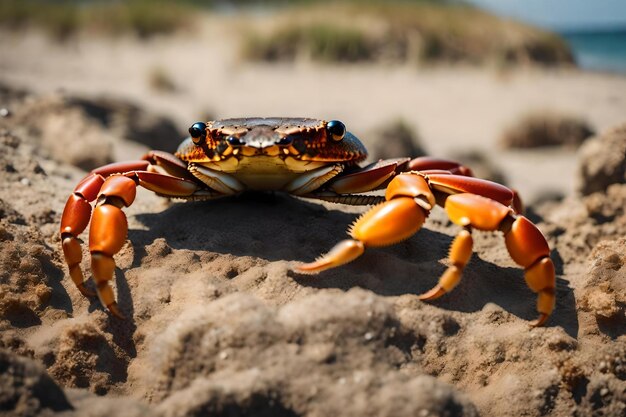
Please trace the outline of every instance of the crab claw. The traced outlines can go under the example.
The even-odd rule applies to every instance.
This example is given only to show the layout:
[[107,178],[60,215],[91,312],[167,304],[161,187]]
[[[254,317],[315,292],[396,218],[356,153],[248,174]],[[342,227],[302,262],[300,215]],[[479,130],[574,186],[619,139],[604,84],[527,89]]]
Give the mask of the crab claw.
[[362,242],[350,239],[346,239],[337,244],[327,253],[313,262],[297,266],[295,269],[297,272],[304,273],[313,274],[351,262],[362,254],[365,248]]
[[325,255],[313,262],[295,267],[296,271],[306,273],[315,273],[351,262],[363,253],[366,246],[377,247],[390,245],[401,241],[411,236],[419,230],[425,219],[425,212],[413,198],[401,196],[375,206],[365,213],[352,225],[349,235],[354,239],[348,239],[340,242]]

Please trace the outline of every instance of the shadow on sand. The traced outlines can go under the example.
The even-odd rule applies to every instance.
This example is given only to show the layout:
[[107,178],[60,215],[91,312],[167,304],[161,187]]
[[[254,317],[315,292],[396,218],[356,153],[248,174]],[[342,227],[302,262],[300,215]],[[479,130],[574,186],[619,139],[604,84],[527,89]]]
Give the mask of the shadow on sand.
[[[139,214],[135,217],[146,226],[148,230],[129,230],[129,236],[135,250],[134,267],[139,267],[146,254],[145,247],[158,238],[164,238],[171,248],[210,252],[240,256],[251,256],[271,261],[284,260],[306,262],[327,251],[337,242],[346,237],[346,229],[358,215],[327,208],[322,205],[279,194],[259,194],[255,193],[215,201],[175,204],[158,214]],[[365,288],[383,296],[394,296],[406,294],[421,294],[434,286],[446,267],[440,261],[446,257],[456,229],[442,227],[451,234],[430,230],[428,220],[425,227],[412,238],[391,247],[369,249],[364,255],[352,263],[314,276],[291,273],[284,279],[293,279],[302,285],[318,288],[338,288],[345,290],[355,287]],[[480,311],[488,302],[498,304],[511,313],[525,320],[536,319],[536,295],[525,286],[522,269],[500,266],[484,260],[475,253],[465,271],[463,280],[454,291],[432,303],[440,308],[464,312]],[[570,336],[576,337],[578,326],[573,292],[566,280],[557,277],[557,306],[548,326],[562,326]]]

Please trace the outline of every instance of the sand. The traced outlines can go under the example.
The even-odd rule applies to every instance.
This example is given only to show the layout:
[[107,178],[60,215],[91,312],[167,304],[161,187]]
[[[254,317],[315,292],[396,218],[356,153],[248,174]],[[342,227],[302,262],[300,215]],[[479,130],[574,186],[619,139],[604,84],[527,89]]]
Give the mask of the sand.
[[[36,34],[11,38],[0,45],[0,81],[9,86],[0,90],[0,102],[11,114],[0,121],[0,415],[254,415],[519,416],[622,415],[626,409],[626,213],[626,180],[609,175],[599,191],[577,194],[575,186],[593,179],[578,176],[579,166],[597,166],[597,160],[616,156],[556,149],[516,153],[495,149],[501,127],[528,108],[549,107],[581,114],[602,132],[624,120],[626,79],[610,75],[526,70],[504,74],[465,68],[418,70],[406,68],[319,68],[309,64],[292,67],[240,66],[232,52],[232,41],[210,42],[214,29],[203,29],[196,39],[155,39],[147,47],[131,40],[81,39],[65,46],[52,45]],[[440,155],[460,150],[483,149],[530,202],[529,216],[547,236],[557,268],[557,308],[544,329],[527,325],[535,316],[535,295],[525,286],[521,272],[510,259],[499,234],[476,233],[475,252],[458,289],[434,303],[420,302],[416,296],[433,286],[444,269],[447,250],[458,229],[437,209],[417,236],[392,247],[371,250],[352,264],[312,277],[292,272],[293,264],[312,260],[345,236],[345,229],[364,208],[306,201],[279,194],[254,194],[212,202],[174,203],[142,190],[129,210],[129,240],[117,256],[116,295],[127,320],[114,319],[96,301],[84,298],[68,279],[60,250],[58,227],[64,202],[87,168],[112,160],[135,158],[176,125],[181,131],[205,111],[220,116],[276,114],[341,118],[359,135],[400,115],[418,127],[428,152]],[[152,92],[146,84],[146,73],[154,64],[166,67],[181,90],[173,93]],[[595,149],[607,149],[603,141],[626,141],[623,129],[594,140]],[[207,46],[201,62],[188,63],[198,41]],[[557,190],[565,199],[533,202],[540,195]]]
[[[413,66],[320,66],[307,62],[299,62],[294,65],[251,65],[241,61],[237,34],[245,30],[238,20],[207,18],[191,33],[140,41],[125,37],[114,39],[80,36],[63,44],[56,43],[37,33],[3,33],[0,45],[0,81],[38,93],[49,93],[61,90],[78,96],[123,98],[173,121],[182,135],[193,122],[211,117],[272,116],[314,117],[341,120],[370,147],[377,140],[369,135],[371,130],[401,118],[420,133],[424,140],[423,146],[430,154],[445,157],[453,156],[459,150],[480,150],[506,171],[509,184],[517,189],[528,199],[533,200],[545,191],[568,194],[574,191],[575,158],[573,152],[512,152],[499,149],[498,142],[506,127],[514,123],[527,113],[545,110],[584,118],[598,133],[624,121],[626,110],[626,77],[562,69],[543,71],[538,69],[504,70],[461,67],[439,68],[417,68]],[[151,76],[155,71],[165,74],[176,87],[174,91],[155,90],[151,85]],[[117,153],[117,160],[133,157]]]

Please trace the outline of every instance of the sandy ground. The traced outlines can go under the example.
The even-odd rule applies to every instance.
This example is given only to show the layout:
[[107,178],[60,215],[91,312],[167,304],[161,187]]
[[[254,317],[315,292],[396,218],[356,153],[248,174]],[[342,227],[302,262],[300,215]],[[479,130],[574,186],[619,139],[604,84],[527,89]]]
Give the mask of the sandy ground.
[[[578,155],[566,150],[502,152],[493,147],[502,127],[521,112],[541,107],[574,112],[588,118],[600,130],[624,121],[626,79],[618,77],[574,72],[515,72],[504,75],[470,69],[431,70],[286,67],[240,67],[233,54],[232,41],[215,37],[217,29],[204,29],[194,38],[161,39],[145,45],[129,41],[80,40],[60,48],[35,35],[12,37],[0,44],[0,80],[12,87],[0,90],[0,98],[12,115],[0,119],[0,415],[144,415],[183,416],[215,415],[494,416],[622,416],[626,408],[626,179],[623,174],[626,127],[596,140]],[[293,262],[309,261],[343,237],[347,227],[362,208],[302,201],[283,195],[249,195],[221,201],[184,204],[168,202],[142,190],[128,211],[129,240],[117,257],[116,294],[127,320],[112,319],[95,300],[83,298],[67,277],[60,253],[58,226],[65,199],[85,172],[81,168],[140,155],[144,143],[154,144],[173,124],[182,128],[205,112],[226,116],[261,114],[308,115],[343,118],[358,134],[401,115],[417,125],[428,150],[437,155],[479,147],[504,168],[510,183],[534,197],[551,190],[574,190],[575,181],[600,183],[600,191],[583,196],[570,192],[564,200],[531,205],[528,213],[548,238],[557,270],[557,307],[546,328],[530,328],[527,322],[535,317],[535,296],[524,284],[522,273],[509,258],[500,235],[480,232],[462,284],[449,295],[433,303],[421,303],[416,296],[433,286],[444,269],[447,249],[458,230],[437,209],[417,236],[391,247],[369,251],[352,264],[312,277],[292,273]],[[181,90],[167,94],[150,91],[145,75],[155,65],[166,67]],[[106,105],[91,99],[104,95],[118,99]],[[579,166],[586,166],[586,178],[576,180]],[[46,95],[63,87],[65,95]],[[129,98],[137,107],[119,101]]]

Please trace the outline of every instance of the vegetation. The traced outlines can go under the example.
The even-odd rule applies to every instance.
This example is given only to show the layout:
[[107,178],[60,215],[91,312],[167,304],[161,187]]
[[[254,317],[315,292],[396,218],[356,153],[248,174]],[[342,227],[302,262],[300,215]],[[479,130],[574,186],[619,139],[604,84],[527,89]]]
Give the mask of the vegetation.
[[189,25],[191,14],[190,5],[163,0],[131,0],[123,2],[114,1],[110,2],[99,1],[89,2],[72,1],[20,0],[0,0],[0,26],[16,29],[34,27],[45,30],[55,37],[63,40],[79,31],[86,31],[114,35],[126,33],[134,33],[142,37],[148,37],[156,34],[169,33]]
[[[293,61],[301,58],[322,62],[373,62],[410,63],[459,62],[475,64],[493,63],[504,66],[509,64],[528,63],[550,65],[571,64],[574,60],[564,41],[555,35],[518,23],[501,19],[457,1],[435,0],[345,0],[341,1],[319,0],[232,0],[228,2],[215,0],[56,0],[0,0],[0,27],[15,29],[34,27],[45,30],[61,40],[81,32],[115,35],[132,33],[144,38],[159,34],[168,34],[194,25],[199,10],[203,12],[225,4],[236,6],[273,6],[272,12],[259,19],[247,14],[241,17],[244,36],[241,56],[251,61]],[[261,21],[255,30],[254,21]]]
[[265,28],[249,31],[245,38],[242,51],[244,58],[263,61],[291,61],[304,57],[315,61],[352,62],[417,62],[421,63],[448,62],[461,62],[475,64],[492,63],[505,66],[518,63],[550,65],[573,64],[573,57],[565,42],[556,35],[515,22],[504,20],[474,8],[460,4],[444,4],[428,2],[406,2],[386,4],[375,2],[362,2],[358,4],[350,3],[346,4],[315,6],[286,10],[278,18],[269,33]]

